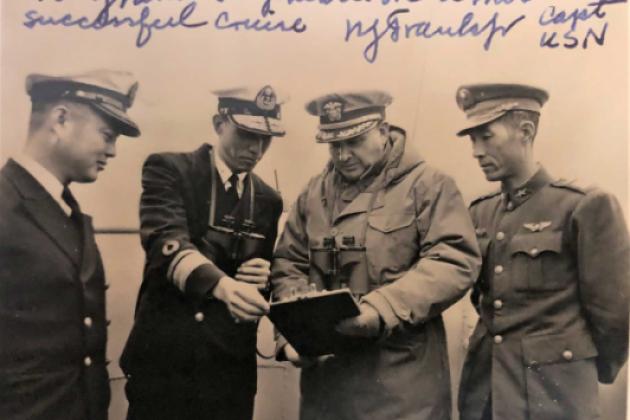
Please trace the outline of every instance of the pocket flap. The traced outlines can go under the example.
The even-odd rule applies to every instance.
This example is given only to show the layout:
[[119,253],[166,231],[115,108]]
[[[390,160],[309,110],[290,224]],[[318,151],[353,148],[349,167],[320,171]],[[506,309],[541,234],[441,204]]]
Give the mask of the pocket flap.
[[534,258],[544,252],[549,252],[560,253],[562,249],[562,236],[561,232],[539,232],[541,233],[523,234],[515,235],[512,239],[509,246],[510,254],[524,253]]
[[416,217],[414,213],[402,213],[398,212],[394,213],[383,212],[375,212],[369,215],[368,220],[369,225],[376,230],[387,233],[406,227],[412,224]]
[[597,349],[589,336],[585,334],[559,335],[559,334],[532,336],[523,337],[522,342],[523,356],[525,365],[530,366],[563,362],[568,362],[595,357],[598,355]]

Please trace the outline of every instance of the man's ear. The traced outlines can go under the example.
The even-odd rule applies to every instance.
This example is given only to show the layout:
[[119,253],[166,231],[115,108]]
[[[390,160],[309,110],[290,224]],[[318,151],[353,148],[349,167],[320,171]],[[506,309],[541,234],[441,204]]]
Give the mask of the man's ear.
[[226,118],[221,115],[217,114],[215,114],[212,119],[212,121],[214,129],[217,134],[221,134],[223,127],[225,123],[225,119]]
[[383,121],[379,125],[379,130],[382,135],[388,136],[389,134],[390,128],[388,123]]
[[56,104],[50,111],[48,115],[48,124],[51,130],[51,131],[55,133],[58,139],[61,135],[63,130],[67,129],[70,111],[67,105],[63,104]]
[[536,125],[532,121],[528,120],[522,120],[519,124],[519,129],[523,136],[522,138],[523,142],[528,142],[533,143],[536,133]]

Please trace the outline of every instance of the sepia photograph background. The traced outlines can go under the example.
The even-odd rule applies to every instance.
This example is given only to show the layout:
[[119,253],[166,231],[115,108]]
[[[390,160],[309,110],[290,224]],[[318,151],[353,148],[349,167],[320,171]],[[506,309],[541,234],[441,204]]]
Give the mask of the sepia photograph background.
[[[288,134],[275,140],[254,172],[281,192],[287,211],[309,179],[321,171],[328,159],[328,146],[315,143],[318,119],[305,113],[304,104],[320,94],[359,89],[380,89],[389,92],[395,100],[387,110],[387,122],[407,130],[407,146],[418,150],[429,163],[454,177],[466,201],[500,187],[487,182],[472,155],[470,140],[454,135],[465,120],[454,99],[459,85],[484,82],[514,82],[539,86],[549,91],[550,99],[544,107],[535,144],[536,159],[556,178],[577,179],[580,185],[595,184],[617,195],[628,219],[628,11],[625,3],[604,6],[605,16],[577,22],[573,33],[581,42],[575,49],[540,47],[542,33],[557,31],[560,40],[573,22],[543,26],[539,18],[552,5],[558,10],[589,9],[589,0],[489,2],[425,0],[421,2],[358,1],[333,3],[272,1],[274,13],[261,18],[262,0],[145,1],[154,16],[177,16],[186,4],[195,3],[194,20],[208,20],[208,25],[196,29],[174,28],[153,31],[151,38],[142,48],[136,45],[137,28],[126,26],[84,30],[76,27],[24,25],[29,9],[48,16],[95,16],[103,6],[103,0],[24,0],[1,2],[0,163],[19,152],[25,141],[30,105],[23,83],[29,73],[76,74],[99,68],[133,71],[140,85],[134,104],[129,113],[143,132],[139,139],[118,138],[117,154],[94,184],[71,185],[85,213],[92,214],[110,288],[108,294],[109,341],[108,352],[112,391],[111,420],[125,417],[124,379],[117,362],[131,326],[144,257],[137,232],[141,165],[150,152],[194,150],[203,143],[216,141],[210,121],[218,106],[212,90],[245,85],[255,86],[273,85],[283,103],[282,118]],[[380,40],[376,60],[370,64],[362,52],[373,36],[345,38],[348,22],[363,22],[367,26],[378,19],[382,29],[389,13],[398,8],[409,8],[399,23],[425,21],[455,25],[470,11],[483,23],[496,13],[506,22],[520,15],[527,16],[505,38],[495,34],[489,49],[484,49],[485,36],[409,38],[400,35],[395,43],[389,33]],[[299,389],[297,368],[260,358],[255,419],[297,419]],[[467,298],[446,311],[454,401],[468,336],[477,318]],[[301,17],[308,26],[303,33],[214,28],[214,18],[226,10],[233,19],[294,20]],[[612,386],[601,386],[602,420],[626,418],[626,368]],[[259,350],[267,355],[273,352],[272,327],[264,320],[259,331]],[[591,36],[587,49],[581,45],[590,28],[599,35],[606,24],[604,45],[598,45]],[[136,17],[143,4],[130,1],[115,13]]]

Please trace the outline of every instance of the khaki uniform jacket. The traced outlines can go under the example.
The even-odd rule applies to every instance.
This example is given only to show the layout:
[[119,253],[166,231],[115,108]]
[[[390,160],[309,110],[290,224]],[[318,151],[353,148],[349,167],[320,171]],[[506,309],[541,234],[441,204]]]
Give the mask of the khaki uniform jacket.
[[453,180],[430,166],[412,152],[406,151],[404,134],[397,130],[392,132],[393,145],[384,168],[367,189],[360,193],[337,214],[333,210],[336,193],[340,187],[339,178],[330,164],[306,186],[291,211],[277,247],[272,268],[272,281],[276,298],[286,296],[293,287],[304,287],[308,284],[309,262],[309,247],[321,246],[324,236],[335,236],[339,244],[342,236],[353,235],[366,246],[368,273],[371,291],[362,298],[377,310],[384,322],[384,337],[353,351],[336,355],[314,367],[303,369],[301,381],[301,419],[449,419],[451,410],[449,369],[445,334],[441,312],[464,295],[478,274],[480,259],[471,222],[459,192]]
[[514,420],[527,419],[592,419],[598,417],[597,382],[611,383],[627,359],[628,346],[628,292],[630,247],[627,230],[619,204],[611,195],[594,188],[582,188],[563,181],[555,181],[541,168],[525,186],[513,192],[482,197],[471,204],[471,212],[483,256],[483,268],[473,294],[481,318],[472,336],[461,380],[459,403],[462,420],[478,419],[491,392],[493,418]]

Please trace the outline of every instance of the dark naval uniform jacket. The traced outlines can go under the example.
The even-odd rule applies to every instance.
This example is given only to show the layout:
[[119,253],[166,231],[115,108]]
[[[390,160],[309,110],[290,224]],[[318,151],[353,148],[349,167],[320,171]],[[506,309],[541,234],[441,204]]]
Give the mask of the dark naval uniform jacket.
[[[224,255],[209,252],[206,239],[209,223],[212,171],[216,171],[210,160],[211,145],[204,145],[192,153],[167,153],[150,155],[145,163],[142,176],[143,190],[140,207],[142,245],[147,253],[142,287],[139,294],[134,325],[121,358],[121,367],[128,376],[127,395],[131,403],[134,399],[195,398],[207,401],[221,401],[236,394],[253,397],[256,390],[256,323],[235,323],[224,303],[188,286],[184,292],[168,278],[167,271],[179,252],[187,250],[198,250],[228,275],[234,275],[234,262]],[[277,223],[282,211],[282,201],[277,192],[267,185],[255,174],[249,173],[255,192],[254,232],[265,235],[263,258],[270,260],[277,233]],[[245,189],[239,202],[241,213],[236,214],[238,220],[250,207],[250,187],[246,177]],[[217,202],[217,212],[221,213],[221,203]]]
[[105,358],[106,342],[105,289],[104,274],[100,256],[96,246],[90,216],[78,214],[76,223],[69,218],[42,185],[26,170],[12,159],[0,171],[0,418],[4,420],[19,419],[65,420],[106,419],[110,395]]
[[473,293],[473,301],[480,314],[480,320],[471,338],[461,380],[459,403],[462,420],[479,419],[491,395],[493,419],[577,420],[598,418],[598,382],[612,383],[628,356],[628,305],[630,248],[627,229],[620,206],[614,197],[596,188],[583,188],[569,182],[553,180],[542,168],[523,187],[511,192],[497,193],[482,197],[473,202],[470,209],[483,256],[482,271]]

